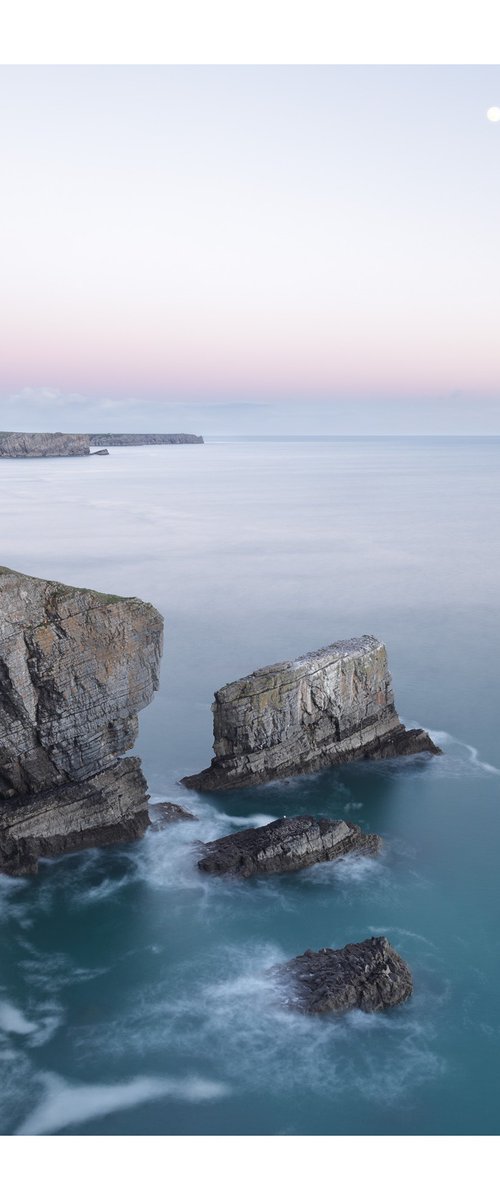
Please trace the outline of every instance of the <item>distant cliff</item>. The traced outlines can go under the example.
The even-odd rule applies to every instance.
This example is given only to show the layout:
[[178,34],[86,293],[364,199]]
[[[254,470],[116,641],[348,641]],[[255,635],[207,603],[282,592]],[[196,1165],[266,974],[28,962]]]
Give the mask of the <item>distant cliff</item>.
[[165,444],[179,444],[192,443],[203,444],[203,437],[198,435],[178,433],[168,434],[94,434],[89,435],[90,446],[135,446]]
[[295,660],[265,667],[242,679],[227,685],[216,693],[212,709],[214,716],[214,757],[210,766],[199,774],[182,779],[185,786],[203,791],[241,787],[321,769],[330,765],[362,758],[383,758],[426,751],[441,753],[424,730],[404,728],[395,709],[385,646],[373,635],[364,636],[336,643]]
[[53,433],[0,432],[0,457],[41,457],[64,456],[80,456],[89,455],[90,451],[89,437],[85,434]]
[[0,567],[0,867],[12,874],[35,870],[38,856],[129,840],[140,835],[148,825],[147,790],[139,759],[119,757],[133,746],[138,730],[137,712],[150,703],[158,682],[164,620],[153,606],[134,598],[121,598],[28,576]]

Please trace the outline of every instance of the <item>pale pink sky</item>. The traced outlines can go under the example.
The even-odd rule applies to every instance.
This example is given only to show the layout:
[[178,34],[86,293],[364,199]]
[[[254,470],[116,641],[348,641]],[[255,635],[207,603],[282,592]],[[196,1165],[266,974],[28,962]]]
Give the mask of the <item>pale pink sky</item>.
[[462,393],[478,404],[500,397],[500,307],[499,294],[500,126],[486,121],[486,108],[500,101],[500,71],[493,67],[129,67],[0,68],[2,192],[0,397],[12,407],[14,398],[51,391],[99,400],[229,402],[365,400],[424,400]]

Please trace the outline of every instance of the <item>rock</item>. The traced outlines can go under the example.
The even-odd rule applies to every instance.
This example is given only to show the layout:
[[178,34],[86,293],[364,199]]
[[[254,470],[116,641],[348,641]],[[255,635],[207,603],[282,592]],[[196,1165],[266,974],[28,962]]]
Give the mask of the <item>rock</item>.
[[171,802],[159,802],[150,805],[149,810],[150,819],[152,827],[158,831],[173,822],[180,820],[197,821],[198,819],[195,815],[176,804]]
[[291,662],[284,662],[263,668],[244,678],[227,685],[216,693],[212,709],[214,716],[214,757],[209,768],[181,781],[186,787],[206,791],[244,787],[364,758],[382,758],[423,752],[442,753],[423,729],[406,729],[401,723],[395,709],[385,646],[373,635],[364,636],[336,643]]
[[203,444],[203,436],[188,434],[104,434],[89,434],[90,446],[136,446],[166,444]]
[[89,439],[87,434],[51,433],[36,433],[9,432],[0,434],[0,457],[41,457],[64,456],[85,456],[90,454]]
[[342,1013],[357,1007],[365,1012],[376,1012],[403,1002],[412,995],[413,983],[410,969],[385,937],[373,937],[359,943],[348,944],[342,949],[325,948],[315,952],[310,950],[273,970],[277,980],[291,988],[291,1005],[309,1013]]
[[109,455],[109,450],[106,448],[105,448],[97,450],[91,451],[91,455],[94,456],[105,456]]
[[0,567],[0,866],[9,871],[35,870],[38,856],[123,841],[139,836],[149,824],[146,785],[138,759],[119,757],[133,746],[138,731],[138,711],[149,704],[158,685],[163,625],[162,616],[150,605],[134,598],[123,598],[43,580]]
[[377,835],[363,833],[359,827],[349,822],[319,818],[309,815],[279,819],[259,828],[246,829],[208,843],[204,846],[208,852],[197,864],[202,871],[214,874],[228,873],[246,878],[256,874],[268,874],[298,870],[316,863],[338,859],[349,853],[376,854],[381,847],[382,839]]

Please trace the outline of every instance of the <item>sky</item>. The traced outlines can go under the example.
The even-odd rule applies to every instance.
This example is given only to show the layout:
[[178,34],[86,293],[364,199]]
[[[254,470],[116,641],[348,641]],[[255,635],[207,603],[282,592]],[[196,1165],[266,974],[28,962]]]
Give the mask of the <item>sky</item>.
[[2,184],[0,190],[0,424],[4,429],[145,430],[221,433],[500,433],[500,125],[486,120],[486,109],[500,102],[500,69],[492,66],[338,67],[5,67],[0,68]]

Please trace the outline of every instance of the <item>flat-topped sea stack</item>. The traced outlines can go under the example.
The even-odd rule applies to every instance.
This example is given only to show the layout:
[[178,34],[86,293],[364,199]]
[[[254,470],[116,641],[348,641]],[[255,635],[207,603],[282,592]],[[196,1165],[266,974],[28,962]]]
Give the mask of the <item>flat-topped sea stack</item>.
[[364,834],[358,826],[343,820],[333,820],[306,815],[291,818],[282,818],[258,828],[246,829],[205,844],[206,855],[197,863],[200,870],[212,874],[228,874],[245,878],[260,874],[273,874],[298,870],[314,864],[339,859],[350,853],[374,855],[381,849],[382,839],[376,834]]
[[406,1001],[412,995],[413,985],[411,973],[407,965],[385,937],[372,937],[360,943],[347,944],[343,949],[324,948],[318,951],[308,951],[273,971],[277,978],[289,986],[291,1006],[305,1012],[318,1014],[335,1013],[340,1014],[355,1008],[370,1013],[379,1011]]
[[135,598],[124,598],[35,578],[0,567],[0,868],[13,874],[35,871],[38,857],[130,840],[141,835],[149,824],[146,785],[138,759],[120,757],[134,745],[138,728],[137,712],[149,704],[158,685],[164,620],[154,607]]
[[141,446],[167,444],[203,444],[204,438],[198,435],[178,433],[168,434],[92,434],[88,435],[91,446],[115,447],[126,446]]
[[365,636],[335,643],[298,659],[269,666],[224,687],[216,693],[212,709],[214,716],[214,757],[210,766],[199,774],[183,778],[182,783],[187,787],[202,791],[225,790],[258,784],[364,758],[377,759],[423,752],[442,753],[423,729],[406,729],[400,721],[395,708],[385,646],[374,635]]
[[89,436],[85,434],[75,434],[58,432],[49,433],[0,432],[0,457],[30,458],[35,457],[88,456],[90,452]]

